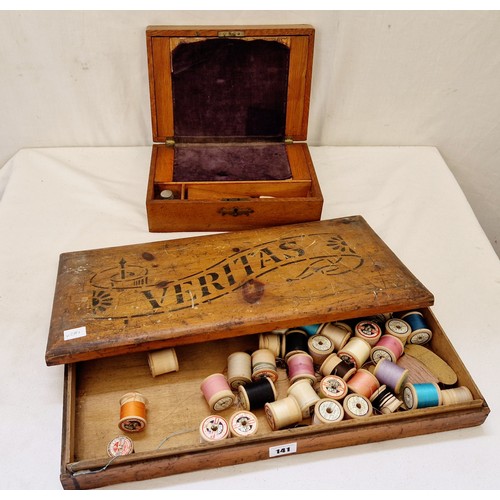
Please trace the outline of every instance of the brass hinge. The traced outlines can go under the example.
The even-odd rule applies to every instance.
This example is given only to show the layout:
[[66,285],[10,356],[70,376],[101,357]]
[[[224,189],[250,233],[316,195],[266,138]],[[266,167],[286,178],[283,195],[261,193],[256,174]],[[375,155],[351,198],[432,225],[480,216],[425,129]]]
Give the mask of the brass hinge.
[[293,143],[293,139],[291,138],[285,138],[284,142],[286,143],[284,144],[291,144]]
[[171,139],[166,139],[165,144],[167,146],[171,147],[175,146],[175,140]]
[[245,36],[245,32],[243,31],[219,31],[217,36],[222,38],[223,37],[243,37]]

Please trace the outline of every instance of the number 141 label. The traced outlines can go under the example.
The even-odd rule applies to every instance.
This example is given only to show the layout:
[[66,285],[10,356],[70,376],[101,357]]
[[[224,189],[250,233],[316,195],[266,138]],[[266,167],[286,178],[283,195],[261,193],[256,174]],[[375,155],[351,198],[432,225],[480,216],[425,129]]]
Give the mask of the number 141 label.
[[281,445],[269,448],[269,456],[270,458],[291,454],[296,453],[297,449],[297,443],[289,443],[287,444]]

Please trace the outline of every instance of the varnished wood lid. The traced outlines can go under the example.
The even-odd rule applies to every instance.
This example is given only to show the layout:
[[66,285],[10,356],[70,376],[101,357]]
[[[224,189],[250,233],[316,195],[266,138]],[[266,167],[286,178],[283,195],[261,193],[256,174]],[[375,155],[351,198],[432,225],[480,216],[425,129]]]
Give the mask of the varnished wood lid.
[[425,307],[433,305],[433,296],[404,265],[360,216],[346,218],[132,245],[61,254],[46,354],[46,364],[52,365],[218,339],[324,322]]
[[[271,124],[276,120],[284,120],[282,138],[303,142],[307,137],[315,31],[311,25],[263,25],[259,26],[149,26],[146,31],[153,141],[158,142],[173,140],[180,142],[203,142],[259,140],[260,135],[265,140],[267,133],[276,141],[276,131]],[[238,78],[234,75],[243,75],[247,72],[243,60],[228,59],[236,66],[234,70],[226,67],[226,61],[221,64],[222,72],[208,93],[207,99],[196,100],[201,88],[210,84],[211,79],[187,76],[187,82],[200,81],[200,87],[189,89],[182,105],[175,105],[174,83],[178,70],[174,71],[173,53],[181,45],[191,44],[224,39],[236,43],[243,41],[254,43],[277,43],[289,49],[289,60],[283,76],[285,91],[284,100],[281,105],[284,118],[275,116],[276,101],[269,109],[268,101],[273,93],[263,82],[275,75],[276,68],[272,67],[248,78],[251,91],[235,94],[248,96],[249,101],[242,112],[238,113],[238,106],[217,106],[206,123],[215,124],[206,134],[198,131],[191,137],[188,130],[191,121],[228,92],[228,88],[245,81],[245,77]],[[214,50],[200,55],[195,50],[192,57],[195,68],[219,50]],[[232,127],[236,114],[245,114],[239,117],[245,125],[243,134],[230,133],[241,129]],[[180,133],[176,113],[185,113],[190,117]],[[226,138],[223,124],[227,124],[231,129]],[[265,103],[260,100],[258,90],[261,86]],[[253,55],[244,61],[255,61]],[[221,83],[228,78],[226,87]],[[187,110],[192,104],[195,109]],[[272,127],[269,132],[265,127]]]

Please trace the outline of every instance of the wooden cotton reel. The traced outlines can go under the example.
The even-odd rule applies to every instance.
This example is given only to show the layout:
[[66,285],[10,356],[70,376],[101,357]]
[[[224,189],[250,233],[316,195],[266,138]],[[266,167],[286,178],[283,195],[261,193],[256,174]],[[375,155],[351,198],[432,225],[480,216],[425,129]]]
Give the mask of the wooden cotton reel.
[[202,382],[200,388],[211,410],[216,411],[222,411],[232,406],[236,398],[231,390],[227,381],[223,374],[215,373],[205,378]]
[[320,398],[307,379],[301,379],[290,386],[287,391],[287,396],[291,396],[295,398],[298,403],[302,413],[302,418],[309,418],[314,410],[314,406]]
[[301,409],[296,399],[292,396],[288,396],[288,397],[277,400],[273,402],[266,403],[264,408],[267,420],[272,430],[278,430],[301,422],[303,418]]
[[237,390],[240,385],[244,385],[252,382],[252,366],[250,353],[242,352],[234,352],[228,358],[227,380],[232,390]]
[[146,415],[146,409],[147,399],[141,394],[137,392],[131,392],[124,395],[120,400],[120,419],[118,423],[118,427],[125,432],[139,432],[144,430],[147,424]]
[[165,349],[151,352],[148,353],[148,362],[152,376],[154,377],[171,372],[176,372],[179,370],[179,366],[177,356],[175,350],[172,348]]
[[251,354],[252,374],[252,380],[256,381],[264,377],[271,379],[275,383],[278,378],[278,374],[275,355],[270,349],[259,349]]

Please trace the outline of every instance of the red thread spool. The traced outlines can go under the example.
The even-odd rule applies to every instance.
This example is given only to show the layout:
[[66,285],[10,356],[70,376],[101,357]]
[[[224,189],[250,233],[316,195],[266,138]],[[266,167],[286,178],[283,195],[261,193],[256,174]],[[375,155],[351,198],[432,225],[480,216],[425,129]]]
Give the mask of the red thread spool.
[[354,330],[354,335],[366,341],[369,345],[373,347],[378,341],[382,335],[382,331],[379,325],[373,321],[365,320],[357,323]]
[[290,356],[287,361],[288,372],[288,376],[291,384],[299,380],[303,379],[308,380],[311,385],[316,382],[316,378],[314,370],[313,362],[313,358],[309,354],[303,353],[297,353]]
[[235,400],[235,396],[232,392],[226,379],[223,374],[217,373],[205,378],[202,382],[200,388],[211,410],[216,411],[222,411],[232,406]]
[[367,370],[363,369],[359,369],[349,380],[347,384],[350,390],[355,393],[360,394],[368,398],[370,398],[375,391],[381,386],[378,380],[372,373]]
[[402,342],[397,338],[393,336],[389,335],[383,335],[380,339],[378,343],[371,349],[371,353],[370,355],[371,359],[374,363],[378,363],[379,360],[384,358],[396,363],[397,361],[402,355],[404,351],[404,346]]

